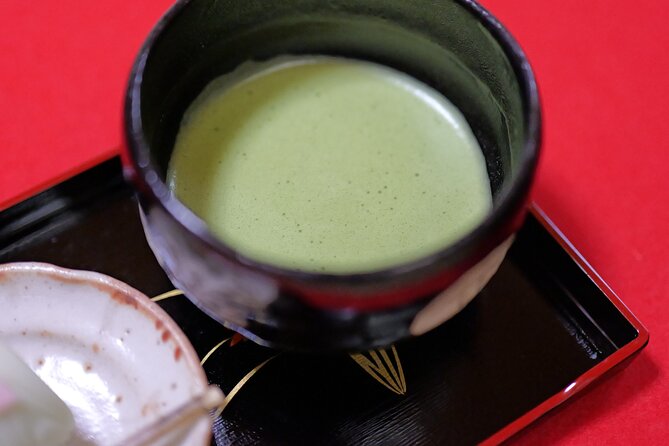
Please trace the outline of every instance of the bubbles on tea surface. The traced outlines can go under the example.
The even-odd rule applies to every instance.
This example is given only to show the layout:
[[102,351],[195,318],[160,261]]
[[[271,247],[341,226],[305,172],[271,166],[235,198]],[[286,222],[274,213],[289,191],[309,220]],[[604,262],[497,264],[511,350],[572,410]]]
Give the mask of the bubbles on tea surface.
[[[213,225],[220,225],[222,238],[249,257],[290,268],[333,273],[364,270],[393,263],[407,256],[420,256],[432,246],[443,245],[445,228],[450,231],[449,209],[445,205],[451,183],[464,182],[468,188],[478,179],[473,173],[468,180],[458,173],[467,171],[460,159],[452,160],[447,152],[462,142],[446,125],[430,128],[436,103],[449,113],[448,104],[403,75],[383,68],[372,68],[371,74],[382,81],[357,83],[358,76],[370,67],[363,63],[334,61],[346,82],[328,83],[328,70],[317,69],[313,73],[325,73],[324,84],[311,75],[309,65],[293,64],[295,74],[288,73],[291,69],[269,70],[232,87],[227,101],[211,101],[219,120],[206,120],[204,143],[198,156],[184,140],[187,156],[212,161],[200,171],[208,175],[211,165],[219,172],[214,180],[194,174],[193,188],[202,190],[198,183],[211,183],[212,197],[201,200],[209,207],[202,217]],[[221,162],[225,156],[210,157],[205,153],[212,150],[211,139],[222,138],[224,132],[235,136],[224,149],[233,155]],[[225,190],[225,200],[215,204],[216,190]],[[199,121],[194,110],[188,125],[195,127]],[[285,76],[277,83],[262,81],[275,76]],[[229,131],[227,125],[231,122],[240,123],[239,127]],[[291,87],[277,91],[275,86],[287,84]],[[292,115],[289,106],[301,111]],[[477,212],[463,206],[464,212]],[[450,174],[444,179],[445,168]],[[406,82],[406,88],[396,88]]]

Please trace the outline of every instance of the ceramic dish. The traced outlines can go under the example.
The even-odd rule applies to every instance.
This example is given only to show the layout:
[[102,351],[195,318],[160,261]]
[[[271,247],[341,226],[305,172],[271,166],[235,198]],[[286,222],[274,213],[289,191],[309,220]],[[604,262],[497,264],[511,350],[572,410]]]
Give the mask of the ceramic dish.
[[[13,263],[0,266],[0,336],[68,406],[74,414],[76,427],[72,445],[122,445],[124,439],[204,391],[207,386],[207,380],[198,358],[184,334],[165,312],[140,292],[117,280],[94,272],[68,270],[42,263]],[[205,416],[187,432],[180,432],[160,444],[181,445],[208,445],[211,425]]]

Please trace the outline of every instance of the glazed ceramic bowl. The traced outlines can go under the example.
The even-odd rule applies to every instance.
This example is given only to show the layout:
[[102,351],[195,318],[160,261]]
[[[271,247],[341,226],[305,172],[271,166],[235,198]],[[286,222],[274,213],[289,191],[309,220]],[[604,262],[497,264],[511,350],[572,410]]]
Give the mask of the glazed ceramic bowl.
[[[162,309],[136,290],[112,278],[92,272],[69,270],[41,263],[16,263],[0,265],[0,337],[68,406],[75,418],[75,437],[69,445],[102,446],[123,444],[123,440],[205,391],[208,383],[198,357],[183,333]],[[183,446],[209,445],[211,421],[205,417],[189,429],[164,438],[160,445]]]
[[[349,1],[293,0],[278,2],[250,2],[238,0],[181,0],[159,21],[138,55],[129,82],[125,112],[127,148],[125,159],[127,176],[137,188],[146,233],[155,254],[170,277],[198,305],[221,323],[260,343],[270,346],[314,350],[329,349],[364,349],[386,344],[401,338],[421,334],[451,317],[470,301],[495,272],[524,216],[539,153],[540,111],[537,89],[531,68],[517,43],[498,21],[474,1],[384,0]],[[380,63],[412,75],[444,94],[462,111],[484,151],[495,208],[479,226],[457,242],[425,258],[375,272],[343,275],[309,273],[277,267],[247,258],[212,235],[206,224],[170,193],[164,179],[183,112],[210,81],[249,60],[265,60],[281,55],[312,55],[316,54],[348,57]]]

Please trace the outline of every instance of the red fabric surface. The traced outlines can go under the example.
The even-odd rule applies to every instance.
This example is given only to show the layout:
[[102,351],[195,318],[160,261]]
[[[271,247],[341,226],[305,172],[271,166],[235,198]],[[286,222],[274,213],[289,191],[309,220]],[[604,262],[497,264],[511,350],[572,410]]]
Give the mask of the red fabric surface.
[[[669,436],[669,329],[669,306],[664,299],[669,293],[669,179],[669,134],[665,125],[669,91],[669,29],[669,10],[663,0],[619,1],[592,0],[588,1],[484,0],[484,4],[507,25],[524,47],[535,68],[543,97],[545,117],[545,148],[535,192],[536,200],[652,333],[650,345],[628,368],[539,422],[514,439],[515,444],[664,444]],[[120,119],[123,89],[132,58],[152,23],[169,4],[169,0],[99,0],[92,2],[65,0],[34,3],[23,0],[4,0],[0,9],[0,167],[0,209],[114,153],[121,142]]]
[[39,190],[46,188],[77,171],[95,164],[101,159],[111,156],[121,141],[121,112],[126,79],[135,53],[153,24],[172,2],[168,0],[135,1],[129,0],[52,0],[35,2],[23,0],[0,0],[0,168],[0,209]]
[[576,444],[581,445],[666,444],[669,433],[669,304],[666,299],[669,295],[669,135],[665,116],[669,99],[669,27],[669,10],[665,1],[587,1],[485,0],[484,4],[513,32],[529,56],[537,75],[544,103],[545,142],[542,162],[534,198],[648,329],[651,334],[649,345],[628,368],[561,410],[545,418],[517,438],[518,444]]

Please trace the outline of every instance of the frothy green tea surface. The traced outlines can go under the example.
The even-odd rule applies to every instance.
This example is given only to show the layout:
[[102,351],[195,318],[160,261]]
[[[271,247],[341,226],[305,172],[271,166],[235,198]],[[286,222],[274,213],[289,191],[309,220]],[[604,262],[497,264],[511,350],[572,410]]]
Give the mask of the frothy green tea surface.
[[224,242],[250,258],[283,267],[316,272],[343,273],[366,272],[412,261],[445,247],[475,227],[492,208],[491,192],[483,155],[464,117],[451,103],[433,89],[400,72],[371,63],[336,58],[315,57],[285,59],[244,67],[236,73],[216,80],[206,88],[185,114],[169,166],[168,183],[178,198],[199,215]]

